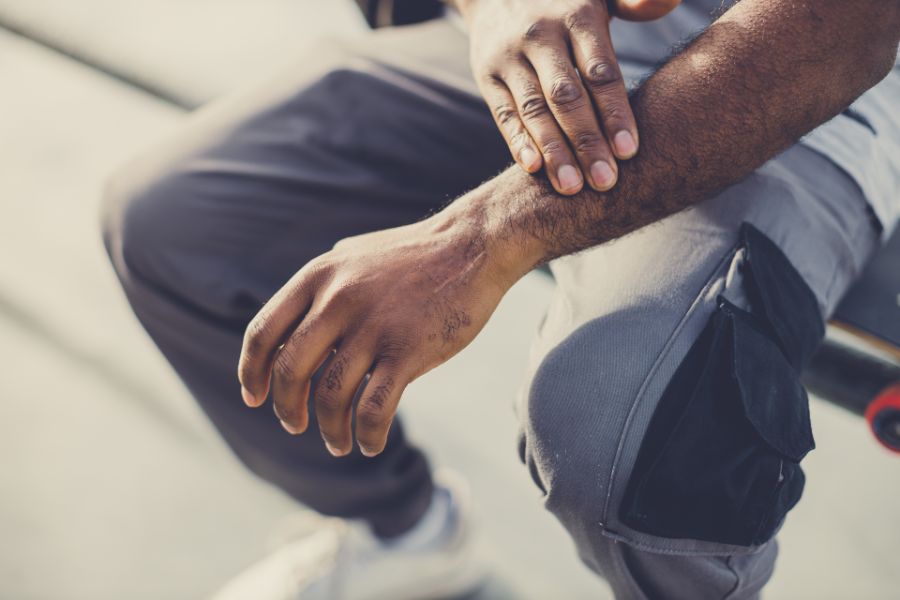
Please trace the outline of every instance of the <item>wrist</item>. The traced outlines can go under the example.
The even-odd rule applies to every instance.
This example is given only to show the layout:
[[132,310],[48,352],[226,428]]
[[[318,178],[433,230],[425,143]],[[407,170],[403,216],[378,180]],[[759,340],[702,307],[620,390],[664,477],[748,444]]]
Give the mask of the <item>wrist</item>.
[[457,232],[462,242],[485,252],[486,264],[493,278],[508,288],[530,271],[544,262],[549,253],[544,243],[520,224],[514,215],[510,213],[511,203],[508,194],[513,181],[505,181],[508,174],[503,174],[458,199],[441,212],[432,217],[435,227],[439,230]]

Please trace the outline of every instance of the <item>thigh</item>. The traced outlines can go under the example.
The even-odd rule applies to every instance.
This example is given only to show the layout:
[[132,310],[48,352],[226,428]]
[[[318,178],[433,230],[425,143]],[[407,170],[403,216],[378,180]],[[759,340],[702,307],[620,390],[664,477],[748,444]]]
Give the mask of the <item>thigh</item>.
[[482,100],[473,94],[466,73],[466,40],[451,24],[439,22],[376,34],[351,42],[328,42],[267,83],[198,111],[175,135],[121,170],[110,185],[108,227],[123,238],[124,261],[138,277],[219,316],[244,318],[309,259],[325,251],[343,237],[413,222],[478,184],[510,162],[503,142]]
[[[696,563],[726,574],[732,570],[720,557],[743,555],[775,560],[767,541],[802,491],[802,472],[793,466],[811,445],[805,396],[798,382],[802,362],[818,342],[823,320],[876,247],[878,232],[864,199],[854,183],[823,156],[797,145],[718,197],[612,243],[552,264],[559,287],[533,348],[531,375],[517,405],[522,427],[522,455],[537,483],[546,492],[546,505],[568,528],[587,563],[628,590],[629,578],[648,577],[629,572],[626,563],[663,566],[664,559],[636,559],[638,555],[698,557]],[[611,564],[611,542],[626,542],[632,560]],[[749,559],[741,563],[756,573],[769,572]],[[688,575],[691,569],[668,569]]]

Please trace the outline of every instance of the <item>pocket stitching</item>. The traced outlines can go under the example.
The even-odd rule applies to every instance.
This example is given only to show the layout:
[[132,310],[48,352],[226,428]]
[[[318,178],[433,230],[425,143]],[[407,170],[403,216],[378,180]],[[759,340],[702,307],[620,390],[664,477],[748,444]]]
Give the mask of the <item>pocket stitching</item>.
[[625,422],[619,435],[615,455],[613,459],[608,478],[609,484],[601,516],[600,524],[604,527],[609,521],[609,513],[613,494],[617,487],[616,477],[627,437],[634,423],[634,415],[645,396],[646,390],[657,374],[664,361],[669,355],[679,335],[690,319],[703,305],[703,300],[707,293],[718,280],[720,273],[725,269],[729,268],[735,256],[744,247],[743,238],[739,239],[718,263],[667,340],[643,381],[631,405]]

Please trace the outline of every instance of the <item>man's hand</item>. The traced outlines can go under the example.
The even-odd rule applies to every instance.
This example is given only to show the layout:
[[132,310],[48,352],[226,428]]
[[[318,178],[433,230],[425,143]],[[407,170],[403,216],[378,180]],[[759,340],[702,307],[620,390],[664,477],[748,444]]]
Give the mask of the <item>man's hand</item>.
[[634,109],[645,130],[642,154],[624,165],[621,184],[605,193],[585,189],[573,197],[562,198],[541,179],[525,175],[516,166],[459,199],[442,212],[418,224],[348,239],[298,272],[255,317],[246,334],[238,371],[246,403],[258,407],[267,397],[271,380],[277,412],[290,431],[301,432],[307,427],[307,401],[311,376],[329,357],[313,396],[323,435],[335,454],[346,454],[351,448],[350,418],[353,398],[361,382],[370,374],[357,409],[357,439],[367,455],[382,451],[389,426],[405,385],[460,351],[482,328],[508,287],[538,263],[615,239],[709,197],[736,182],[842,110],[891,71],[900,39],[900,4],[878,0],[743,0],[652,76],[633,97]]
[[492,269],[487,247],[477,224],[453,221],[451,210],[412,225],[345,239],[303,268],[266,304],[247,329],[239,365],[239,377],[245,402],[252,407],[263,403],[271,386],[276,414],[289,433],[302,433],[308,426],[307,406],[312,376],[324,364],[313,395],[319,429],[330,452],[339,457],[352,451],[351,417],[353,401],[360,386],[365,385],[356,410],[356,437],[362,452],[369,457],[382,452],[403,389],[416,378],[453,356],[469,343],[482,328],[513,281]]
[[[477,83],[517,163],[528,173],[536,173],[543,165],[553,186],[559,193],[570,195],[581,191],[585,181],[595,190],[604,191],[614,186],[618,175],[617,159],[630,159],[638,150],[638,132],[609,34],[610,15],[607,2],[600,0],[456,0],[456,4],[469,25],[472,69]],[[658,18],[672,10],[681,0],[615,0],[608,5],[620,17],[635,20]]]

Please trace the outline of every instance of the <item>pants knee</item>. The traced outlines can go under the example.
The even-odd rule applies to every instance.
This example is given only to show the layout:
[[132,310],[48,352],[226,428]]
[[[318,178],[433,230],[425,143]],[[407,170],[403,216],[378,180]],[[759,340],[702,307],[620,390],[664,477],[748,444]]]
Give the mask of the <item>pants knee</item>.
[[101,206],[100,223],[104,243],[114,267],[121,278],[127,274],[129,265],[141,261],[141,257],[158,245],[157,241],[160,231],[161,219],[153,214],[157,187],[154,183],[139,183],[132,170],[126,168],[118,171],[109,178],[104,189]]
[[[741,246],[723,271],[736,274],[715,300],[687,315],[682,327],[654,307],[645,306],[630,315],[622,311],[585,324],[547,354],[536,373],[529,392],[523,450],[532,473],[547,495],[547,507],[564,523],[586,561],[606,576],[610,558],[602,552],[613,540],[634,550],[627,558],[656,572],[674,564],[707,565],[709,572],[741,563],[754,568],[756,583],[764,582],[774,555],[772,538],[802,494],[804,481],[800,460],[814,447],[805,393],[800,382],[800,371],[821,337],[823,327],[815,296],[773,241],[748,225],[741,230]],[[653,337],[655,329],[670,337],[661,341]],[[680,560],[660,560],[657,555],[681,556]],[[701,559],[705,557],[728,557],[728,561]]]
[[536,483],[545,493],[545,507],[559,519],[572,538],[584,563],[610,583],[619,598],[689,598],[710,597],[713,591],[723,597],[732,589],[735,598],[754,598],[770,576],[778,550],[774,540],[751,552],[732,555],[721,545],[722,553],[670,553],[631,545],[620,537],[617,500],[622,490],[614,490],[630,477],[621,458],[633,451],[638,442],[628,436],[628,424],[647,418],[633,413],[635,399],[646,389],[657,353],[646,349],[653,342],[625,340],[624,330],[646,331],[648,324],[642,317],[628,318],[620,314],[596,320],[577,330],[545,355],[531,383],[525,409],[521,453]]
[[593,539],[601,537],[618,448],[630,407],[649,369],[652,358],[648,352],[630,352],[630,344],[621,344],[623,326],[637,332],[639,325],[614,315],[592,321],[573,332],[544,356],[533,377],[520,415],[523,419],[520,452],[536,484],[545,494],[545,507],[562,522],[582,552],[591,547]]
[[188,255],[190,241],[201,234],[193,229],[200,215],[191,214],[191,188],[185,177],[178,175],[176,169],[150,175],[139,164],[118,171],[109,178],[104,189],[101,205],[100,223],[103,241],[114,269],[128,292],[132,292],[132,283],[136,281],[159,288],[174,289],[186,284],[178,274],[184,258]]

